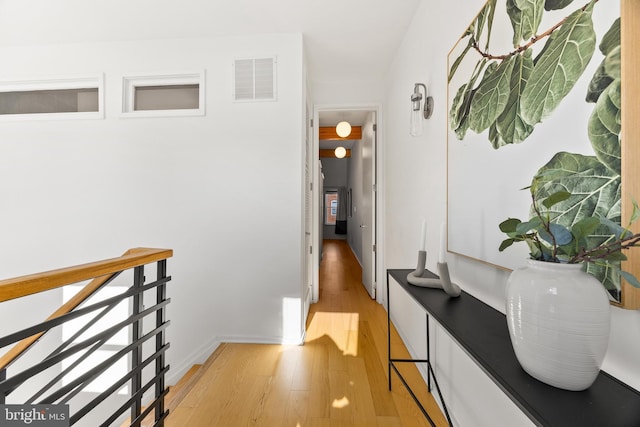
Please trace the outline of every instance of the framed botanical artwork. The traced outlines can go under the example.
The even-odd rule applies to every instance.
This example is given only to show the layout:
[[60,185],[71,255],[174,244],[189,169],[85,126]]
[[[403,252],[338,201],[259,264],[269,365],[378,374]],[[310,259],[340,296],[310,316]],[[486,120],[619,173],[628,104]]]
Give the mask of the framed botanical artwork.
[[[632,100],[638,93],[638,85],[628,74],[638,71],[638,6],[630,0],[488,0],[448,54],[448,144],[447,185],[448,247],[449,251],[506,269],[514,269],[524,265],[528,252],[527,245],[500,250],[504,235],[497,226],[507,218],[529,218],[532,205],[531,192],[527,190],[534,176],[543,177],[545,191],[562,189],[572,194],[571,198],[554,206],[557,221],[568,227],[585,217],[600,216],[618,224],[628,225],[632,200],[640,200],[640,174],[634,170],[640,151],[640,136],[630,114],[638,115],[639,109]],[[623,280],[618,270],[588,264],[591,273],[599,278],[607,290],[613,303],[629,308],[640,308],[638,292]],[[629,250],[629,259],[622,267],[638,277],[640,263]],[[605,242],[612,236],[604,226],[592,238]]]

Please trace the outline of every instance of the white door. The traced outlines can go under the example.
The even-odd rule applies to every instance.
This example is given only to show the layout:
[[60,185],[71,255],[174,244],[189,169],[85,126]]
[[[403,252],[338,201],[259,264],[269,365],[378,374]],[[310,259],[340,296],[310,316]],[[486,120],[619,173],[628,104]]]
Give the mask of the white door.
[[313,206],[312,177],[313,152],[312,133],[310,126],[310,120],[309,107],[307,107],[306,114],[306,120],[305,161],[305,253],[304,273],[305,281],[303,293],[303,314],[305,323],[309,311],[309,307],[312,297],[313,275],[313,256],[312,252],[313,246],[312,236],[313,220],[312,210]]
[[362,144],[363,175],[361,229],[362,227],[362,261],[363,273],[362,277],[363,283],[369,294],[372,298],[376,299],[376,256],[375,252],[376,234],[376,190],[375,186],[376,170],[375,166],[376,128],[376,112],[371,112],[363,129]]

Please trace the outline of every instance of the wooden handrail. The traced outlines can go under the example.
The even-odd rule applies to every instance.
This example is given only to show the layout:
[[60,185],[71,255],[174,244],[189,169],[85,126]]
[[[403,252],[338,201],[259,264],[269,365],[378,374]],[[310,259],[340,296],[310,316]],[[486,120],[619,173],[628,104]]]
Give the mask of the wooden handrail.
[[5,301],[30,295],[57,288],[67,285],[115,273],[121,271],[172,257],[174,252],[170,249],[135,248],[128,251],[120,257],[45,272],[8,279],[0,281],[0,303]]
[[[172,257],[174,251],[167,249],[133,248],[125,252],[121,257],[30,275],[0,281],[0,302],[6,301],[94,278],[80,291],[47,318],[46,320],[50,320],[71,312],[99,289],[115,274],[121,271]],[[14,361],[43,336],[45,332],[40,332],[19,342],[0,358],[0,370],[4,369]]]

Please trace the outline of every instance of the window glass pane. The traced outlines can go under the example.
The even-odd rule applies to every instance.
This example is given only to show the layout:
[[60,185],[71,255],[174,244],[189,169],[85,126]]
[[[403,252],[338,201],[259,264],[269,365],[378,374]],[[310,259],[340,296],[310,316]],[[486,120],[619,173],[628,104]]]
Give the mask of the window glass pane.
[[198,109],[200,105],[199,94],[199,84],[186,84],[182,85],[143,86],[135,86],[134,107],[134,111],[155,110]]
[[326,192],[325,195],[325,225],[336,225],[337,209],[338,205],[337,192]]
[[205,114],[205,72],[200,73],[159,75],[123,76],[123,94],[122,111],[125,117],[155,117],[178,116],[199,116]]
[[39,90],[0,92],[0,114],[4,115],[17,114],[35,114],[58,113],[91,112],[99,112],[99,104],[98,87],[94,88]]

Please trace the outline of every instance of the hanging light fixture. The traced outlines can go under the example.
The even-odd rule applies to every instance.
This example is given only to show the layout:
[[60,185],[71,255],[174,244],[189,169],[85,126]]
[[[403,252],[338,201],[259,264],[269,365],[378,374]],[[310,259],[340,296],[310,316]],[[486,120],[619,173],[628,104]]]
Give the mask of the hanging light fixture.
[[[418,136],[422,134],[423,126],[423,119],[428,119],[431,117],[433,110],[433,98],[428,94],[426,85],[421,83],[415,83],[414,87],[414,91],[411,97],[411,104],[412,106],[410,120],[410,134],[413,136]],[[424,91],[424,107],[423,104],[423,96],[419,88],[422,87]]]
[[342,121],[337,124],[336,128],[336,132],[340,137],[344,138],[350,135],[351,131],[351,126],[349,122],[345,121]]
[[346,153],[346,149],[344,147],[340,146],[336,148],[334,152],[335,156],[340,159],[345,157]]

